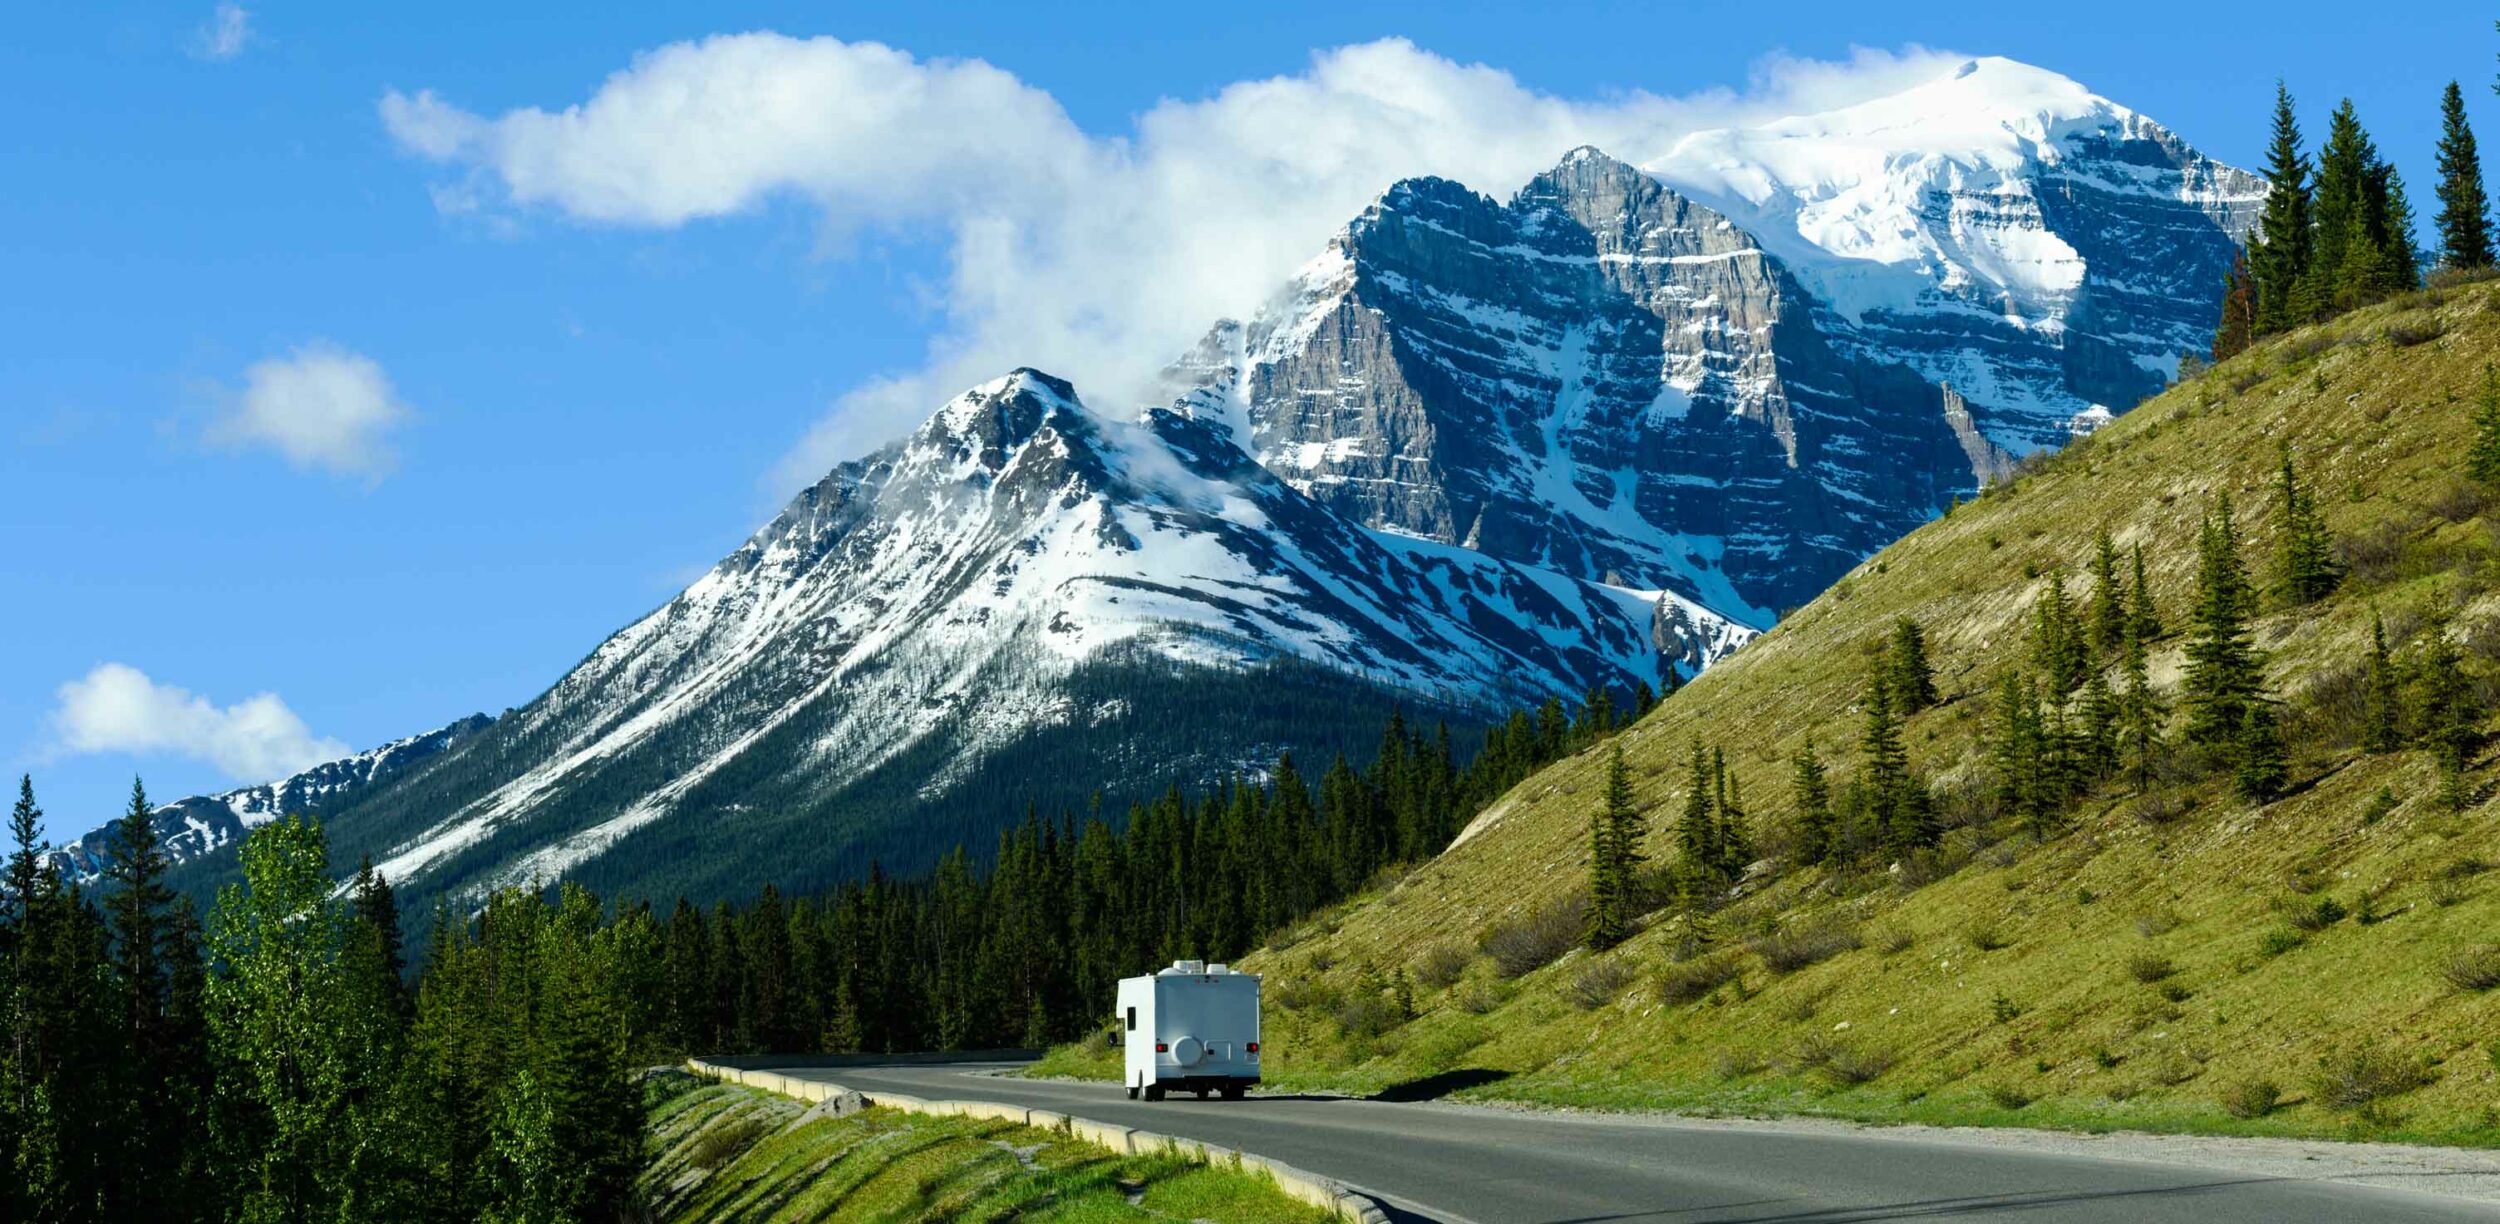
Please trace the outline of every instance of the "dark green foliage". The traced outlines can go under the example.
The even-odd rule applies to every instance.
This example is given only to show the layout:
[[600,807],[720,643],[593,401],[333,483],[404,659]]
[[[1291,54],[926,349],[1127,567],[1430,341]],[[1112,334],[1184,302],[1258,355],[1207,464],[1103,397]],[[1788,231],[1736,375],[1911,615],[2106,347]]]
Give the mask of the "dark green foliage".
[[2256,802],[2266,802],[2280,795],[2290,780],[2288,751],[2282,732],[2280,715],[2270,702],[2258,698],[2243,706],[2243,725],[2235,746],[2235,784],[2243,797]]
[[2081,685],[2091,665],[2091,646],[2084,628],[2066,594],[2063,570],[2053,570],[2048,576],[2046,588],[2035,602],[2030,641],[2032,661],[2051,697],[2061,700]]
[[2148,585],[2142,545],[2138,544],[2132,549],[2132,580],[2129,595],[2128,616],[2129,626],[2143,642],[2148,643],[2162,636],[2163,628]]
[[2463,270],[2486,269],[2494,264],[2489,208],[2475,137],[2468,123],[2459,85],[2451,80],[2442,95],[2442,132],[2436,155],[2440,209],[2435,219],[2440,242],[2440,261],[2446,267]]
[[2443,623],[2434,623],[2424,635],[2414,663],[2413,726],[2417,745],[2431,752],[2444,773],[2452,777],[2463,773],[2481,742],[2482,711],[2470,678],[2465,671],[2463,656]]
[[2278,508],[2282,516],[2278,561],[2278,585],[2288,603],[2296,605],[2311,603],[2328,595],[2340,584],[2344,571],[2335,554],[2331,537],[2311,491],[2300,481],[2289,442],[2282,445],[2277,485]]
[[2247,727],[2246,709],[2261,697],[2264,654],[2253,644],[2249,621],[2254,611],[2254,595],[2239,555],[2237,531],[2228,494],[2224,492],[2200,524],[2198,541],[2199,577],[2193,636],[2188,645],[2184,688],[2188,710],[2187,739],[2199,745],[2228,752],[2236,749]]
[[2402,679],[2389,650],[2383,620],[2374,613],[2372,624],[2372,642],[2365,679],[2363,744],[2372,753],[2397,752],[2405,744],[2403,686]]
[[[2114,732],[2119,763],[2130,773],[2134,787],[2141,792],[2150,785],[2153,769],[2164,745],[2167,708],[2151,687],[2143,620],[2131,615],[2121,651],[2122,685],[2118,693]],[[2138,590],[2141,594],[2141,553],[2138,549]]]
[[2344,99],[2330,118],[2329,136],[2319,155],[2313,210],[2314,228],[2303,299],[2310,312],[2305,322],[2372,302],[2415,287],[2420,277],[2411,243],[2411,217],[2400,176],[2383,158],[2359,123],[2352,101]]
[[1916,621],[1906,617],[1896,618],[1887,653],[1887,664],[1890,674],[1890,691],[1900,714],[1906,716],[1934,706],[1938,699],[1922,627]]
[[2257,333],[2263,335],[2280,332],[2307,320],[2313,312],[2298,301],[2302,287],[2308,283],[2311,251],[2311,163],[2302,149],[2302,138],[2288,89],[2279,81],[2266,168],[2269,193],[2248,250],[2256,301]]
[[1833,807],[1827,771],[1812,744],[1800,748],[1794,760],[1794,808],[1795,812],[1794,851],[1800,865],[1816,865],[1837,857],[1841,849],[1838,824]]
[[1870,681],[1865,700],[1865,723],[1860,742],[1861,764],[1856,784],[1864,798],[1864,817],[1873,841],[1887,852],[1895,855],[1934,844],[1939,834],[1924,786],[1912,770],[1895,710],[1888,671],[1878,668]]
[[2247,250],[2243,248],[2236,253],[2231,267],[2226,271],[2220,316],[2210,348],[2210,360],[2215,363],[2226,361],[2247,349],[2257,336],[2259,323],[2256,285]]
[[1591,880],[1586,945],[1595,951],[1612,947],[1629,936],[1634,915],[1634,873],[1645,857],[1641,848],[1646,826],[1633,794],[1630,771],[1619,744],[1611,748],[1602,804],[1591,813]]
[[2090,640],[2093,651],[2102,656],[2111,655],[2121,648],[2128,626],[2128,593],[2119,571],[2118,555],[2109,532],[2104,528],[2097,533],[2091,570],[2092,586],[2090,617]]
[[2468,471],[2473,478],[2488,484],[2500,484],[2500,368],[2487,364],[2477,396],[2473,419],[2474,437],[2466,458]]

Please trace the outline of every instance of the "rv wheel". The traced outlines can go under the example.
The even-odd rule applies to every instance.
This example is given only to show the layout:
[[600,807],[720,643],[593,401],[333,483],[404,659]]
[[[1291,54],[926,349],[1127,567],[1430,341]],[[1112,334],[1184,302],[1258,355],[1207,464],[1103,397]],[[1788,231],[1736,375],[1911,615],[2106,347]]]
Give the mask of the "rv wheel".
[[1138,1099],[1141,1090],[1136,1086],[1132,1085],[1127,1088],[1127,1094],[1130,1100]]
[[1144,1099],[1149,1102],[1162,1101],[1165,1096],[1165,1089],[1159,1084],[1149,1084],[1144,1089]]
[[1221,1091],[1224,1099],[1230,1101],[1237,1101],[1243,1099],[1245,1090],[1244,1086],[1236,1084],[1223,1087]]

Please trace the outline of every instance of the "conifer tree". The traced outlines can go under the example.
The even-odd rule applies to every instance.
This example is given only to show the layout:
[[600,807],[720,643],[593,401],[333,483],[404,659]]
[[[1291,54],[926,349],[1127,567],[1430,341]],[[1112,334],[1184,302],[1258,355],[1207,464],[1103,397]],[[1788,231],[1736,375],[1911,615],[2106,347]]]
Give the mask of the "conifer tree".
[[2045,823],[2046,809],[2044,724],[2038,695],[2030,678],[2010,667],[1999,677],[1990,740],[1991,765],[1995,776],[1995,798],[2000,810],[2037,831]]
[[2263,653],[2254,645],[2249,620],[2255,608],[2252,591],[2239,555],[2238,537],[2229,494],[2224,491],[2200,523],[2198,596],[2193,635],[2186,648],[2185,688],[2189,718],[2187,736],[2192,743],[2229,753],[2242,743],[2248,726],[2247,707],[2259,699],[2262,688]]
[[1685,807],[1677,828],[1679,859],[1677,869],[1680,875],[1715,876],[1720,857],[1715,805],[1717,785],[1711,770],[1711,756],[1701,742],[1695,740],[1690,759]]
[[1717,789],[1716,805],[1718,813],[1716,832],[1719,876],[1724,879],[1737,879],[1753,861],[1753,844],[1739,781],[1727,767],[1723,749],[1713,748],[1712,770]]
[[2277,490],[2278,506],[2283,518],[2278,560],[2278,583],[2288,602],[2297,605],[2310,603],[2332,592],[2342,579],[2343,568],[2335,556],[2331,538],[2311,492],[2300,482],[2289,442],[2281,446]]
[[2319,153],[2313,208],[2314,229],[2305,297],[2311,311],[2300,320],[2309,321],[2373,300],[2374,276],[2381,254],[2373,228],[2373,189],[2378,163],[2377,149],[2359,122],[2351,99],[2345,98],[2330,116],[2329,134]]
[[2088,784],[2095,784],[2108,777],[2118,766],[2119,704],[2109,685],[2104,669],[2096,666],[2089,673],[2080,702],[2077,726],[2077,763],[2082,779]]
[[2464,773],[2481,741],[2481,711],[2457,645],[2448,634],[2443,616],[2424,633],[2416,667],[2415,719],[2417,743],[2431,752],[2445,776],[2455,777]]
[[2130,630],[2147,644],[2161,636],[2163,629],[2148,585],[2142,544],[2136,544],[2132,551],[2132,581],[2129,596],[2128,616]]
[[1644,824],[1633,795],[1630,771],[1619,742],[1611,750],[1602,805],[1591,816],[1592,875],[1585,944],[1593,950],[1604,950],[1622,942],[1630,933],[1633,874],[1642,858],[1639,848]]
[[2121,646],[2126,630],[2127,615],[2127,593],[2119,573],[2118,555],[2109,532],[2105,526],[2097,532],[2092,567],[2092,602],[2090,618],[2091,647],[2097,654],[2105,657],[2111,655]]
[[2117,734],[2120,752],[2139,793],[2149,787],[2155,764],[2163,745],[2166,708],[2150,686],[2147,644],[2139,623],[2131,617],[2122,649],[2123,686],[2118,697]]
[[2219,364],[2247,350],[2258,334],[2258,305],[2255,275],[2249,262],[2248,249],[2243,247],[2237,251],[2225,277],[2220,316],[2210,348],[2210,361]]
[[2475,479],[2488,484],[2500,484],[2500,368],[2486,363],[2478,392],[2473,416],[2474,436],[2466,457],[2467,472]]
[[1865,700],[1866,722],[1861,741],[1861,775],[1867,798],[1867,816],[1887,852],[1898,854],[1933,843],[1933,830],[1923,791],[1916,784],[1901,737],[1886,670],[1877,668],[1869,684]]
[[2301,146],[2302,140],[2289,90],[2279,80],[2265,175],[2270,189],[2249,252],[2257,305],[2258,334],[2271,335],[2306,321],[2310,313],[2300,302],[2301,287],[2308,279],[2312,243],[2310,161]]
[[2374,611],[2372,626],[2372,643],[2365,680],[2363,741],[2367,751],[2383,754],[2397,751],[2404,746],[2402,681],[2389,650],[2383,622]]
[[1797,859],[1801,865],[1817,865],[1836,858],[1840,847],[1827,772],[1812,743],[1808,741],[1794,756],[1794,809],[1796,814],[1795,841]]
[[2065,591],[2063,569],[2050,571],[2046,588],[2035,604],[2031,640],[2032,658],[2051,699],[2061,699],[2079,687],[2089,664],[2089,643]]
[[1905,717],[1936,705],[1938,697],[1924,642],[1923,628],[1916,621],[1907,617],[1897,617],[1889,644],[1890,690],[1899,713]]
[[2493,266],[2494,258],[2489,207],[2475,137],[2468,123],[2459,83],[2449,82],[2442,98],[2442,133],[2435,158],[2440,177],[2437,194],[2441,207],[2435,219],[2440,239],[2440,261],[2446,268],[2475,271]]
[[2260,697],[2242,706],[2243,723],[2236,747],[2235,783],[2242,796],[2254,802],[2267,802],[2281,794],[2289,780],[2288,750],[2282,734],[2279,714],[2270,701]]

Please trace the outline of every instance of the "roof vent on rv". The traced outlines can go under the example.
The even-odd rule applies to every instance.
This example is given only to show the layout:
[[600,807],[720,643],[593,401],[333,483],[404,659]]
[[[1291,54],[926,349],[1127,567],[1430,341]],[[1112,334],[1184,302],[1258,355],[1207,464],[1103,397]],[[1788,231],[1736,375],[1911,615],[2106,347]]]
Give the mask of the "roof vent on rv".
[[1217,963],[1207,966],[1205,972],[1211,975],[1219,975],[1231,973],[1231,969],[1227,964]]
[[1169,971],[1176,974],[1189,975],[1202,974],[1205,970],[1204,962],[1197,960],[1176,960]]

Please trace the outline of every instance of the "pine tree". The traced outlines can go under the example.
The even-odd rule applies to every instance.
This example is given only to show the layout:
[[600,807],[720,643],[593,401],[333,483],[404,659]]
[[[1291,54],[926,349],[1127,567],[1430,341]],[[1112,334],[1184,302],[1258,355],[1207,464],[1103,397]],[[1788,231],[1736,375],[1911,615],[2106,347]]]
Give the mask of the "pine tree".
[[2312,243],[2310,161],[2301,148],[2301,135],[2288,89],[2278,80],[2267,166],[2268,196],[2248,253],[2257,303],[2258,332],[2262,335],[2277,333],[2306,321],[2310,312],[2299,302],[2301,287],[2308,279]]
[[2046,588],[2035,604],[2031,640],[2032,658],[2051,699],[2061,699],[2081,685],[2089,663],[2089,644],[2065,591],[2063,570],[2051,570]]
[[1686,803],[1677,827],[1679,876],[1714,876],[1719,857],[1717,829],[1714,809],[1716,784],[1711,772],[1711,757],[1701,741],[1695,740],[1689,763]]
[[1714,748],[1712,769],[1717,788],[1717,810],[1716,833],[1719,876],[1731,880],[1738,878],[1753,861],[1753,843],[1749,828],[1749,820],[1741,793],[1741,783],[1727,767],[1723,750]]
[[2247,350],[2258,334],[2258,303],[2255,275],[2249,262],[2248,250],[2244,247],[2236,251],[2231,265],[2226,272],[2220,314],[2210,349],[2210,360],[2218,365]]
[[2096,784],[2109,776],[2118,766],[2119,707],[2103,668],[2095,667],[2089,673],[2081,700],[2077,727],[2077,763],[2086,784]]
[[2437,194],[2441,206],[2435,220],[2440,239],[2440,261],[2445,267],[2473,271],[2493,266],[2494,258],[2489,209],[2475,138],[2468,123],[2460,88],[2453,80],[2445,88],[2442,101],[2442,135],[2438,144],[2436,164],[2440,177]]
[[2001,812],[2037,830],[2045,823],[2046,801],[2043,722],[2039,699],[2030,677],[2010,667],[1999,678],[1989,742],[1992,769],[1995,775],[1994,797]]
[[1865,697],[1866,722],[1861,741],[1861,775],[1868,798],[1867,814],[1876,834],[1887,851],[1898,855],[1933,842],[1933,830],[1924,795],[1911,772],[1885,670],[1876,670]]
[[2365,681],[2363,743],[2368,752],[2383,754],[2398,751],[2404,745],[2402,681],[2389,651],[2383,621],[2374,611],[2372,626],[2372,644]]
[[2279,715],[2271,702],[2259,697],[2242,706],[2243,722],[2236,746],[2235,783],[2242,796],[2254,802],[2267,802],[2281,794],[2289,780],[2288,751],[2282,734]]
[[1835,859],[1840,850],[1837,823],[1832,807],[1828,775],[1812,743],[1808,743],[1799,749],[1794,759],[1794,777],[1795,843],[1797,860],[1802,865],[1814,865]]
[[2239,556],[2238,537],[2228,492],[2218,494],[2214,507],[2202,520],[2199,530],[2199,588],[2193,635],[2186,648],[2185,688],[2189,718],[2187,736],[2192,743],[2230,753],[2241,743],[2248,724],[2246,709],[2261,697],[2264,656],[2253,643],[2249,620],[2255,608],[2251,588]]
[[1630,934],[1633,875],[1643,858],[1640,847],[1646,829],[1633,794],[1631,775],[1619,742],[1610,754],[1602,806],[1591,817],[1592,871],[1591,893],[1585,942],[1593,950],[1614,947]]
[[2488,484],[2500,484],[2500,368],[2487,363],[2479,388],[2473,417],[2474,437],[2466,457],[2467,472],[2475,479]]
[[2118,557],[2109,531],[2105,527],[2097,533],[2092,567],[2091,646],[2098,655],[2107,656],[2115,652],[2123,642],[2128,617],[2126,591],[2119,575]]
[[2319,153],[2313,209],[2314,227],[2306,295],[2312,311],[2301,320],[2313,320],[2370,301],[2372,275],[2380,254],[2370,230],[2371,187],[2378,160],[2375,145],[2361,126],[2351,99],[2343,99],[2330,117],[2329,134]]
[[1889,644],[1890,689],[1900,715],[1907,716],[1934,706],[1938,699],[1931,665],[1927,657],[1922,626],[1908,617],[1897,617]]
[[2132,551],[2132,581],[2129,596],[2128,617],[2130,630],[2147,644],[2161,636],[2163,629],[2148,585],[2142,544],[2136,544]]
[[2163,747],[2166,708],[2150,686],[2147,644],[2138,622],[2131,618],[2122,649],[2123,686],[2118,696],[2117,733],[2120,751],[2139,793],[2149,787],[2156,762]]
[[2335,556],[2331,538],[2311,492],[2300,482],[2289,442],[2282,444],[2277,485],[2278,505],[2283,518],[2278,557],[2279,585],[2287,601],[2295,605],[2308,604],[2332,592],[2342,579],[2343,568]]
[[2481,710],[2457,646],[2448,633],[2443,618],[2424,633],[2416,668],[2415,718],[2416,742],[2432,753],[2444,775],[2461,776],[2481,742]]

